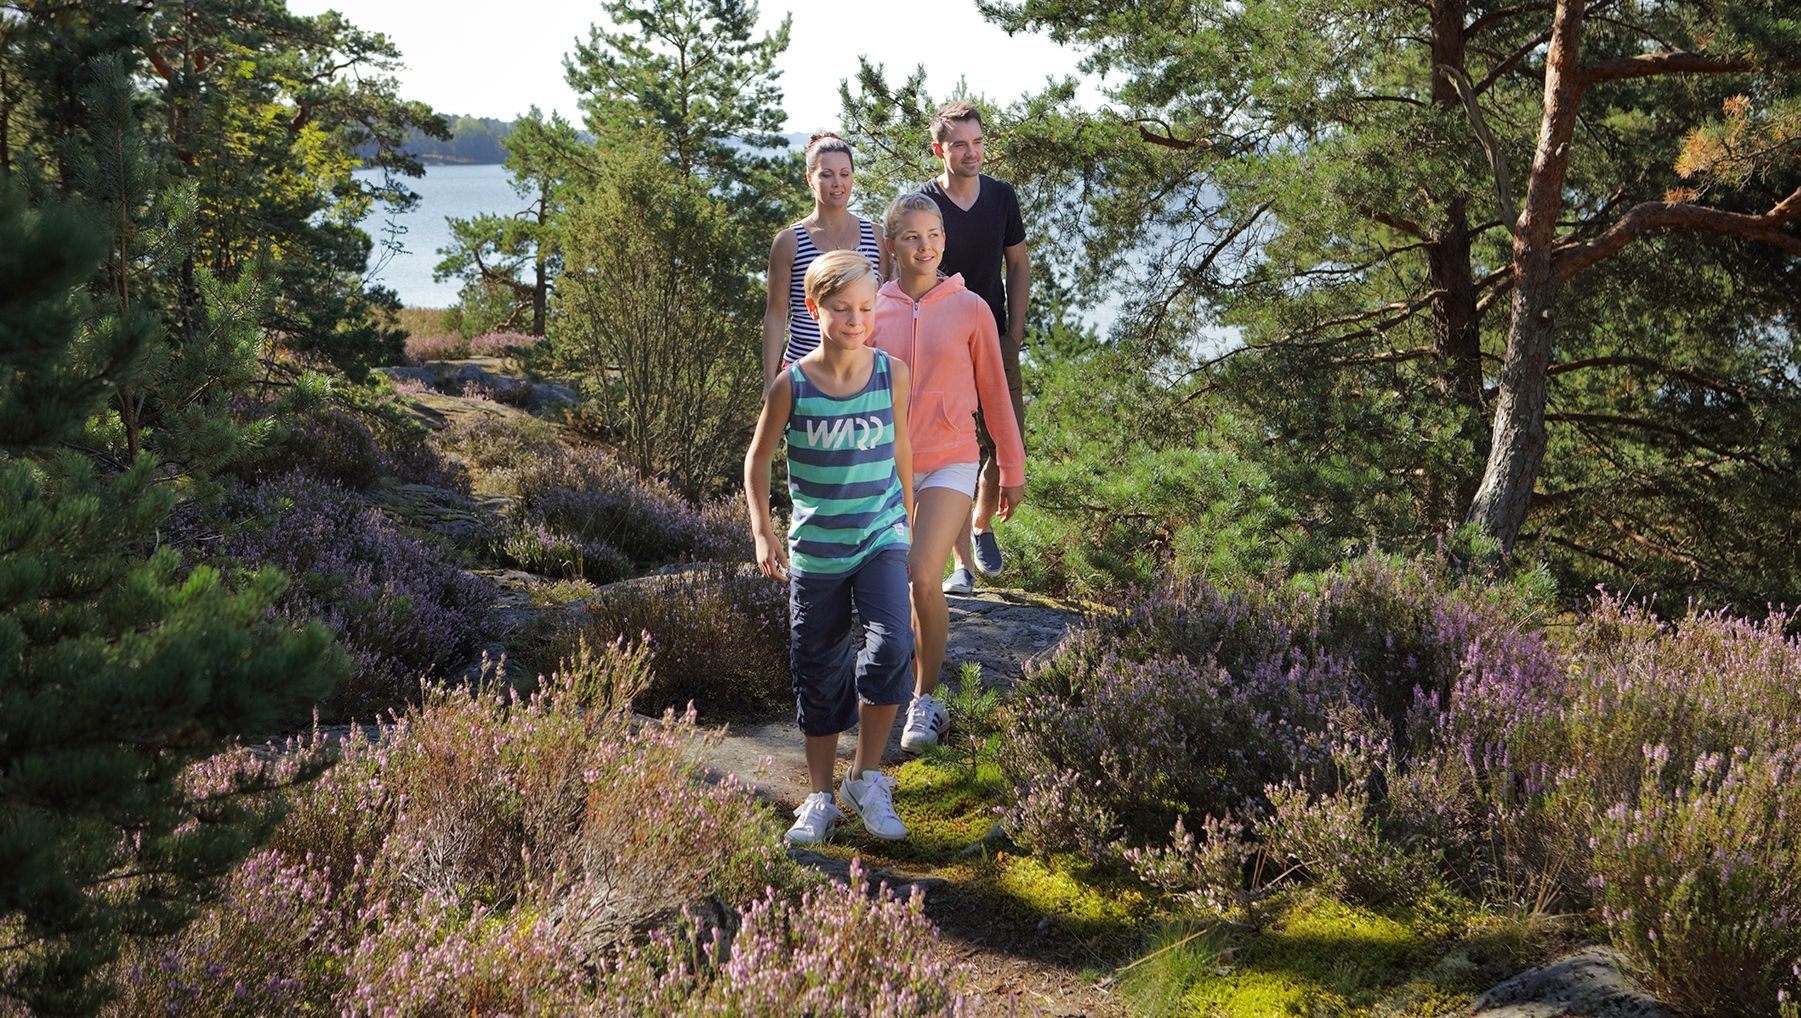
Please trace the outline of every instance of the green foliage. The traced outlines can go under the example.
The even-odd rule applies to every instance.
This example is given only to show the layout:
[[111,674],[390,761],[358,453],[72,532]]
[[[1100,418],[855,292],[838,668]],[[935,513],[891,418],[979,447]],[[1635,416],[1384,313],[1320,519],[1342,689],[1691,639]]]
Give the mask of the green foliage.
[[54,207],[28,213],[10,188],[0,193],[0,250],[20,262],[0,292],[0,376],[8,380],[0,476],[0,781],[0,919],[10,934],[0,970],[0,999],[18,999],[42,1014],[89,1014],[107,994],[95,974],[112,958],[122,937],[178,930],[213,886],[269,828],[271,817],[255,794],[280,779],[266,767],[246,767],[201,790],[182,780],[187,764],[223,749],[233,737],[267,735],[323,693],[346,666],[324,629],[272,622],[269,610],[286,582],[270,571],[232,582],[212,568],[188,565],[156,536],[176,496],[152,456],[141,453],[117,473],[50,443],[94,412],[106,391],[88,371],[118,371],[107,381],[129,385],[138,351],[160,339],[138,320],[99,317],[78,334],[85,309],[75,292],[94,267],[95,232]]
[[1341,550],[1298,525],[1288,492],[1273,484],[1263,468],[1222,448],[1237,428],[1198,398],[1206,393],[1192,379],[1160,377],[1143,369],[1136,350],[1109,349],[1074,358],[1031,360],[1027,385],[1035,396],[1028,416],[1031,495],[1006,530],[1008,545],[1019,547],[1023,583],[1036,589],[1101,599],[1150,582],[1165,572],[1206,573],[1224,583],[1259,576],[1273,566],[1315,569],[1337,558]]
[[646,643],[655,653],[654,677],[634,699],[637,708],[649,713],[692,706],[709,718],[761,713],[793,701],[788,664],[788,603],[786,590],[741,565],[708,564],[668,576],[653,576],[606,588],[583,605],[585,620],[578,636],[595,647],[619,640]]
[[[1188,389],[1222,427],[1197,444],[1235,462],[1281,500],[1275,512],[1214,511],[1242,522],[1247,545],[1304,569],[1350,545],[1419,549],[1466,520],[1489,447],[1494,378],[1506,340],[1513,223],[1541,113],[1547,11],[1442,3],[1377,9],[1356,2],[1244,5],[1205,0],[1113,10],[1038,0],[983,6],[1008,31],[1039,31],[1079,49],[1107,98],[1096,108],[1068,82],[1047,82],[1039,94],[988,110],[996,171],[1019,187],[1034,243],[1035,278],[1066,281],[1077,307],[1104,301],[1123,310],[1113,338],[1139,351],[1138,371],[1156,378],[1177,364],[1216,360]],[[1525,561],[1546,560],[1569,590],[1630,582],[1752,609],[1801,589],[1792,522],[1777,493],[1796,487],[1796,376],[1787,326],[1796,312],[1792,254],[1735,238],[1676,230],[1651,233],[1562,285],[1550,372],[1550,449],[1524,539]],[[1566,190],[1571,243],[1600,234],[1636,203],[1691,201],[1734,212],[1761,213],[1796,187],[1796,77],[1784,73],[1794,28],[1761,0],[1741,0],[1705,11],[1654,6],[1591,24],[1583,58],[1596,60],[1668,47],[1748,62],[1746,72],[1606,81],[1588,91]],[[868,65],[844,92],[845,122],[866,157],[867,197],[930,175],[923,120],[934,104],[920,73],[897,85]],[[1200,491],[1198,500],[1235,502],[1239,494]]]
[[752,334],[761,307],[758,289],[742,269],[748,229],[703,183],[677,172],[646,144],[618,148],[609,155],[602,175],[569,211],[565,236],[566,270],[555,296],[556,322],[549,339],[556,364],[579,377],[585,418],[640,471],[665,478],[688,497],[725,490],[733,483],[759,397],[756,353],[741,337]]
[[623,0],[606,0],[602,6],[614,31],[597,24],[565,60],[566,79],[580,97],[587,128],[603,151],[639,146],[665,160],[683,177],[699,176],[715,194],[728,199],[760,240],[786,221],[793,199],[785,199],[794,157],[781,152],[783,115],[775,61],[789,44],[790,16],[773,32],[756,38],[757,4],[748,0],[655,0],[639,7]]
[[574,182],[583,179],[593,148],[577,140],[575,129],[554,112],[548,120],[534,106],[507,137],[505,162],[514,192],[528,205],[514,215],[482,215],[466,219],[451,219],[452,243],[438,252],[445,257],[434,270],[434,279],[462,278],[454,326],[465,339],[484,332],[516,330],[522,317],[528,317],[530,334],[544,336],[550,283],[561,270],[560,216],[567,204],[562,193]]

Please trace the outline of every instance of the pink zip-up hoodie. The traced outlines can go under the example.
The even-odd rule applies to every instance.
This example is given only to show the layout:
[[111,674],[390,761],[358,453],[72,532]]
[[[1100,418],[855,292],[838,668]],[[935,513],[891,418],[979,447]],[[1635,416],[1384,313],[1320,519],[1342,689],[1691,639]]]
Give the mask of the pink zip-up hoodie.
[[980,407],[995,445],[1002,487],[1024,485],[1024,452],[1022,435],[1014,416],[992,312],[982,298],[966,289],[960,273],[941,280],[916,302],[901,289],[898,280],[889,281],[878,293],[875,328],[870,344],[907,364],[912,373],[908,418],[915,473],[926,473],[952,464],[978,462],[979,452],[973,415]]

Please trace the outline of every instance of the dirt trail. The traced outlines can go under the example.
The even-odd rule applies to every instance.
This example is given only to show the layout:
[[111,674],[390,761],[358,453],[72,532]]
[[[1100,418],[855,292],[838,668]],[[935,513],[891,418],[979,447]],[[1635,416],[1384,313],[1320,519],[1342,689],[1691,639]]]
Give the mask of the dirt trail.
[[[927,913],[939,927],[945,944],[977,973],[976,987],[984,999],[984,1014],[1079,1018],[1112,1018],[1128,1014],[1120,1002],[1098,985],[1091,971],[1097,960],[1088,955],[1079,939],[1025,917],[996,910],[989,899],[961,883],[955,867],[901,865],[876,868],[873,875],[904,896],[916,885],[925,892]],[[1015,684],[1029,662],[1056,647],[1080,613],[1074,608],[1018,592],[985,589],[972,596],[950,596],[951,625],[943,681],[954,688],[961,663],[979,663],[984,686],[1007,691]],[[791,718],[776,721],[729,726],[712,757],[712,768],[752,784],[759,796],[790,811],[810,790],[801,739]],[[841,880],[848,880],[848,862],[834,856],[796,850],[793,857]],[[903,715],[890,732],[886,761],[895,764],[905,759],[898,745]],[[840,737],[840,771],[848,766],[855,740],[855,732]]]

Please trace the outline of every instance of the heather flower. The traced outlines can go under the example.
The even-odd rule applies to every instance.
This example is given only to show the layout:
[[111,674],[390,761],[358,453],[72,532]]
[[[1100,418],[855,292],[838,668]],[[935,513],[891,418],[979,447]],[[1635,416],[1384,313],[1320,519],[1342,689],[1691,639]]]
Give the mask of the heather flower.
[[378,511],[341,487],[293,474],[238,492],[230,509],[244,521],[224,544],[224,552],[250,565],[276,565],[292,580],[277,609],[290,617],[316,619],[330,627],[351,652],[358,667],[355,675],[336,695],[336,704],[354,709],[400,702],[416,685],[419,676],[436,674],[465,660],[472,651],[496,591],[488,580],[467,572],[435,550],[401,533]]

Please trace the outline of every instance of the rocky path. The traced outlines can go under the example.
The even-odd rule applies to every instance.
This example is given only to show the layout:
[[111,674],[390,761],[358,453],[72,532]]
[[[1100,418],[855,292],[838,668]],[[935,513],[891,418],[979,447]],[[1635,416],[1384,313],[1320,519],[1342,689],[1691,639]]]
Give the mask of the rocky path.
[[[976,971],[976,988],[983,996],[985,1014],[1077,1018],[1123,1018],[1128,1012],[1099,982],[1077,940],[1029,921],[998,914],[982,896],[931,867],[889,866],[872,870],[897,894],[908,894],[915,885],[925,892],[927,913],[939,927],[945,944]],[[954,689],[960,664],[979,663],[985,687],[1011,689],[1029,662],[1055,648],[1080,615],[1074,608],[1015,591],[983,590],[972,596],[950,596],[951,625],[943,681]],[[733,775],[753,786],[757,795],[789,811],[809,792],[809,782],[801,740],[791,718],[770,722],[729,726],[711,758],[714,772]],[[848,861],[831,855],[794,850],[793,857],[840,880],[848,880]],[[889,732],[888,763],[904,760],[898,742],[903,716]],[[840,771],[847,767],[856,742],[854,732],[842,735],[839,744]]]

